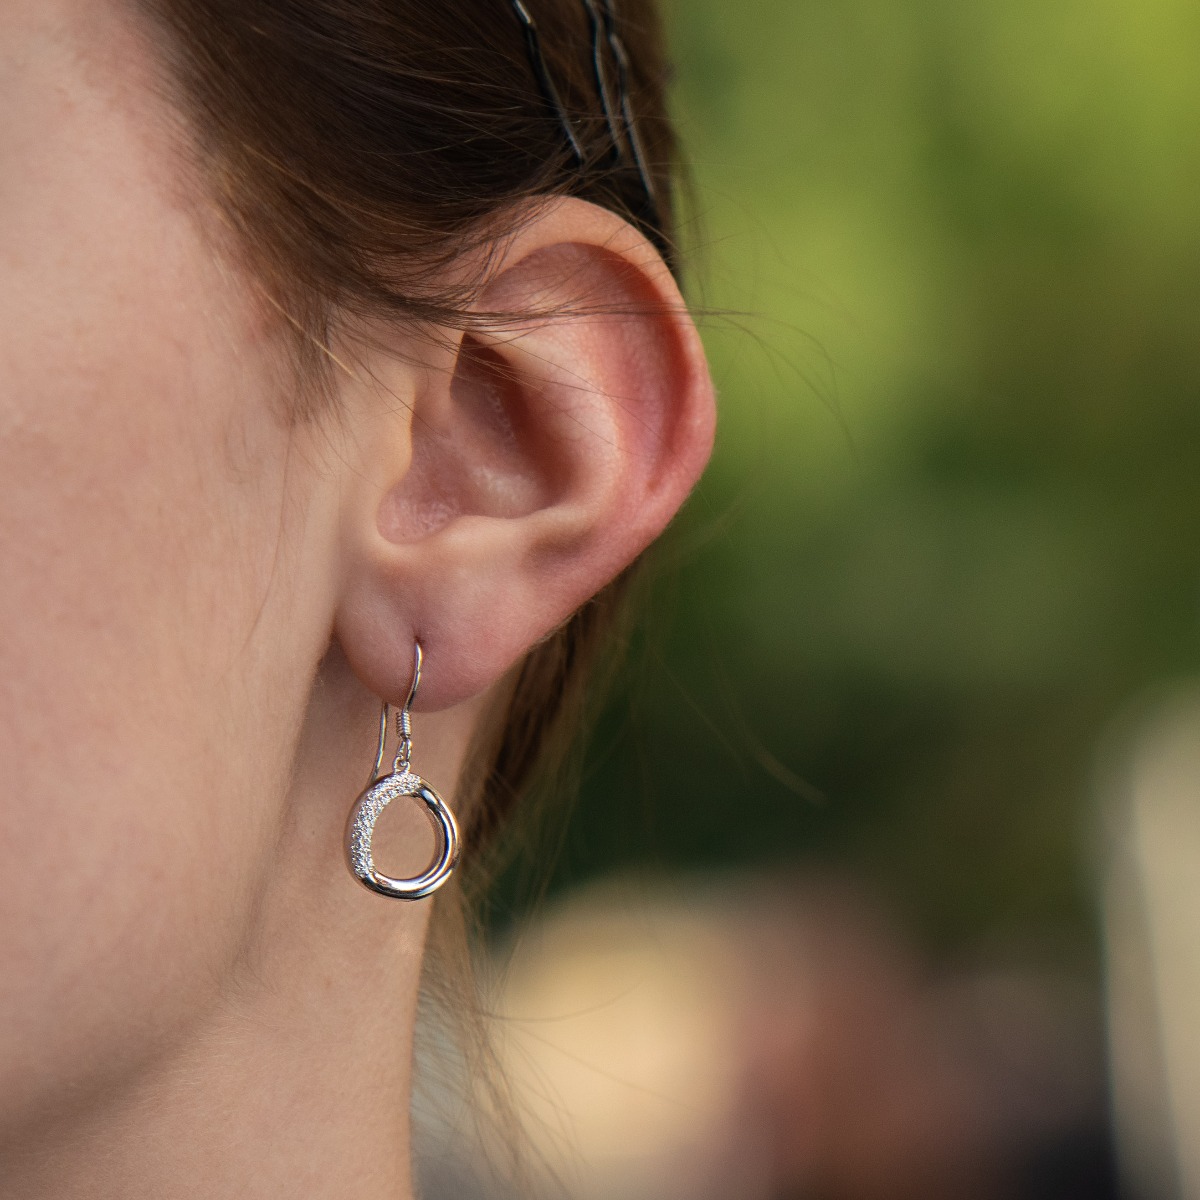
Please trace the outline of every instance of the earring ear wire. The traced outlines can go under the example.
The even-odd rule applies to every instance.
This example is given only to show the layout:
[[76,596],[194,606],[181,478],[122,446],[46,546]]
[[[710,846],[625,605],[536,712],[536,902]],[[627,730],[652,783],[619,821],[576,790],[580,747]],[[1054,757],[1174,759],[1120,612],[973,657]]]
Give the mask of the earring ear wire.
[[[446,882],[456,866],[460,851],[458,827],[452,811],[433,788],[410,770],[412,750],[411,711],[419,687],[423,657],[419,642],[414,642],[414,663],[412,680],[406,700],[396,712],[398,746],[391,772],[385,776],[380,775],[385,756],[390,706],[385,700],[381,708],[377,753],[367,786],[357,799],[348,820],[345,842],[348,864],[353,875],[368,889],[389,898],[415,900],[429,896]],[[379,871],[374,863],[373,838],[377,820],[393,799],[410,796],[421,801],[432,824],[438,845],[429,867],[419,875],[408,878],[394,878]]]

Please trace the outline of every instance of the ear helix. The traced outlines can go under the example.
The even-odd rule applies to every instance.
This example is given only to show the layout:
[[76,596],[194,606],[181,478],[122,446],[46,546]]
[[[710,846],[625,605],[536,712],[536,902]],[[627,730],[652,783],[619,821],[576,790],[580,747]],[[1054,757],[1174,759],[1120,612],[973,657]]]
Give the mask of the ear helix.
[[[420,643],[414,643],[414,665],[412,683],[403,706],[396,712],[396,726],[399,743],[390,774],[380,777],[385,752],[390,706],[385,700],[381,709],[377,755],[368,784],[353,806],[347,826],[345,842],[349,869],[364,886],[380,895],[401,900],[417,900],[429,896],[444,884],[453,872],[459,856],[459,834],[454,814],[434,789],[410,770],[412,749],[411,708],[419,686],[423,657]],[[409,878],[393,878],[377,870],[373,859],[372,843],[377,820],[393,799],[412,796],[424,805],[439,844],[430,865],[422,874]]]

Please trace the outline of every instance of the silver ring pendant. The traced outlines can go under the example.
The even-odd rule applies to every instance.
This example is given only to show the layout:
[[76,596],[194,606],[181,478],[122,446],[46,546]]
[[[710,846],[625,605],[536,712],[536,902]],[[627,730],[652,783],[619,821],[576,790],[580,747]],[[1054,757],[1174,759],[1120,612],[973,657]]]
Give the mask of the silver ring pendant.
[[[412,682],[406,701],[398,712],[396,721],[399,746],[391,773],[381,777],[388,727],[389,705],[385,702],[381,710],[377,753],[368,784],[353,806],[347,826],[345,842],[349,867],[357,879],[371,891],[390,898],[412,900],[424,899],[442,886],[452,873],[459,857],[459,832],[453,813],[436,791],[410,769],[412,747],[410,711],[421,678],[422,652],[418,642],[414,647],[414,666]],[[422,802],[432,825],[438,845],[429,867],[419,875],[408,878],[393,878],[377,870],[373,857],[372,843],[377,821],[388,805],[398,797],[411,797]]]
[[[352,810],[347,828],[346,847],[351,870],[364,886],[380,895],[398,899],[417,900],[429,896],[447,880],[453,871],[459,857],[459,835],[456,821],[451,811],[434,789],[418,776],[407,771],[388,775],[376,781],[361,794]],[[422,801],[439,843],[431,865],[419,875],[409,878],[394,878],[379,871],[375,865],[372,852],[372,841],[377,820],[387,806],[397,797],[413,797]]]

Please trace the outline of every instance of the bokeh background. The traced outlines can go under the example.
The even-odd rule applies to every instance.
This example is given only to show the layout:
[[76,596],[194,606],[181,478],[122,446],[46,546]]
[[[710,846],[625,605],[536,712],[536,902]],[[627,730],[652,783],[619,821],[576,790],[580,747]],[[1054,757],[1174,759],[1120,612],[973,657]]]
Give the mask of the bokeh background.
[[1090,797],[1092,751],[1103,723],[1144,684],[1200,666],[1200,11],[1186,0],[987,0],[675,0],[677,104],[697,184],[698,301],[749,315],[706,322],[722,417],[715,463],[677,530],[655,612],[634,654],[632,686],[601,735],[561,867],[564,882],[645,860],[686,867],[835,856],[880,877],[931,936],[948,945],[988,934],[1058,927],[1082,948],[1093,941],[1092,883],[1080,862],[1080,816]]
[[[1200,665],[1200,10],[1189,0],[673,0],[668,13],[678,73],[675,104],[695,182],[685,235],[721,403],[716,460],[664,547],[619,688],[600,722],[533,926],[527,872],[501,881],[493,908],[502,1010],[535,1038],[515,1051],[543,1106],[583,1148],[551,1164],[572,1196],[705,1198],[1190,1195],[1176,1167],[1120,1167],[1113,1104],[1108,841],[1122,790],[1113,733],[1162,685],[1190,679]],[[652,1137],[641,1094],[668,1096],[672,1120]]]

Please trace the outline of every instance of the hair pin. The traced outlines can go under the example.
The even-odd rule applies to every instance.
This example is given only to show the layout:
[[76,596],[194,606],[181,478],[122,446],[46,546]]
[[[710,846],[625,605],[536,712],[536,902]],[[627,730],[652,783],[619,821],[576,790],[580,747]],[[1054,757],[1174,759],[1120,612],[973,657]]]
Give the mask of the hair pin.
[[530,62],[547,106],[554,112],[565,134],[569,146],[578,166],[582,168],[585,163],[583,151],[570,121],[566,114],[563,103],[550,75],[541,48],[537,25],[522,0],[511,0],[513,8],[522,25]]
[[[593,71],[602,109],[608,126],[613,158],[618,163],[625,161],[627,145],[644,194],[644,211],[639,214],[648,227],[648,232],[663,253],[669,251],[664,242],[655,190],[633,117],[630,96],[628,55],[616,29],[616,18],[612,0],[582,0],[591,30]],[[578,168],[584,169],[587,163],[578,135],[550,75],[542,50],[537,25],[523,0],[511,0],[512,7],[523,28],[530,63],[546,104],[557,119]],[[608,47],[615,66],[617,105],[614,111],[604,60],[603,45]]]

